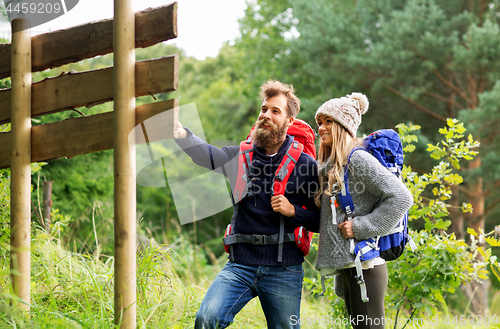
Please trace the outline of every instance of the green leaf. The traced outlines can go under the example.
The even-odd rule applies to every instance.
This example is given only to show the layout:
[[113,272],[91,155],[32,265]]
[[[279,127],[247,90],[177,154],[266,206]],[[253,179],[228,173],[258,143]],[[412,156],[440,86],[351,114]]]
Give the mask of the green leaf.
[[462,183],[463,181],[463,177],[458,174],[451,174],[447,176],[443,179],[448,183],[449,183],[453,185],[458,185]]
[[471,204],[469,203],[463,203],[462,206],[462,212],[467,213],[471,213],[473,212],[473,208]]
[[451,225],[451,221],[449,220],[443,221],[440,219],[436,221],[435,225],[436,229],[445,230]]
[[410,153],[411,153],[416,149],[415,145],[407,145],[403,148],[403,152]]
[[485,239],[487,243],[491,246],[496,247],[500,247],[500,241],[499,241],[496,239],[492,237],[486,237]]

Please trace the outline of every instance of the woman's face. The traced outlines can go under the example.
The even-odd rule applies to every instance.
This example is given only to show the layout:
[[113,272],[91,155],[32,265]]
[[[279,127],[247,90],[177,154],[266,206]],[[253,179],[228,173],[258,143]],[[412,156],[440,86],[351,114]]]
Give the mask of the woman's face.
[[320,115],[317,119],[318,128],[318,132],[321,138],[321,142],[326,146],[332,146],[333,140],[332,136],[332,132],[334,121],[333,119],[329,117],[324,115]]

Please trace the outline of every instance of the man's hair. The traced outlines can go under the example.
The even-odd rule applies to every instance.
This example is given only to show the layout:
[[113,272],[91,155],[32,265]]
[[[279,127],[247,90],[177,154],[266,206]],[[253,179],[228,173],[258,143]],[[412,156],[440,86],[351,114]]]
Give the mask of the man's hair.
[[292,85],[284,84],[282,82],[274,80],[268,80],[265,84],[261,86],[260,96],[263,102],[266,98],[270,98],[281,94],[285,96],[287,100],[287,117],[296,117],[300,110],[300,100],[294,93],[295,91]]

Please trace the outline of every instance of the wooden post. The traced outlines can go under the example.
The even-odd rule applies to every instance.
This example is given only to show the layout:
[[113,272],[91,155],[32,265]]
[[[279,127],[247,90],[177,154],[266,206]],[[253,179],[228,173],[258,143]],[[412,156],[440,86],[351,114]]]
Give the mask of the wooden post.
[[43,214],[42,212],[43,224],[45,229],[48,234],[50,234],[51,214],[52,201],[51,197],[52,191],[52,181],[45,181],[43,184]]
[[131,0],[114,0],[114,24],[113,28],[114,60],[114,197],[115,269],[115,323],[121,328],[136,328],[136,188],[135,165],[135,139],[129,139],[129,134],[135,126],[135,21]]
[[11,66],[12,78],[11,113],[11,129],[12,133],[11,146],[11,230],[11,278],[14,295],[23,301],[18,303],[19,309],[29,311],[30,295],[30,230],[31,214],[30,209],[31,193],[31,42],[30,21],[23,19],[13,19],[12,24],[12,39],[11,56],[12,62]]

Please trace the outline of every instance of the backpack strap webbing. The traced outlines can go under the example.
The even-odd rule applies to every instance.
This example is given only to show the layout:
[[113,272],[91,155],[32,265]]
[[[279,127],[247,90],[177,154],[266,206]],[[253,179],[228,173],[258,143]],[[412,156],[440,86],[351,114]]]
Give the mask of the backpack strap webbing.
[[[296,141],[294,140],[286,152],[278,168],[273,180],[273,184],[272,191],[273,195],[284,195],[286,191],[286,185],[291,174],[299,158],[303,151],[304,146]],[[283,249],[285,216],[280,213],[280,227],[279,232],[278,255],[278,262],[282,262]]]
[[[228,235],[230,234],[230,230],[234,227],[234,221],[236,214],[237,213],[239,204],[237,203],[235,203],[234,197],[231,188],[231,184],[229,184],[229,189],[231,192],[230,194],[231,200],[233,207],[233,215],[231,219],[231,223],[229,227],[229,230]],[[229,247],[229,252],[231,261],[235,261],[234,260],[233,246],[231,244]],[[222,170],[224,176],[229,179],[229,178],[225,169],[225,166],[221,166]]]
[[284,215],[282,214],[280,214],[280,227],[279,234],[278,253],[278,262],[282,262],[283,251],[284,235]]
[[[231,221],[231,228],[234,228],[234,224],[235,218],[237,214],[239,206],[239,202],[244,196],[241,195],[245,189],[249,181],[249,169],[251,164],[253,153],[252,137],[249,137],[248,139],[240,143],[240,151],[238,155],[238,169],[237,178],[235,186],[234,191],[235,192],[231,191],[231,199],[233,207],[233,215]],[[230,259],[234,261],[233,243],[229,244],[224,241],[224,245],[229,245],[229,249]],[[223,173],[227,177],[224,166],[222,166]]]
[[[352,214],[355,208],[349,189],[348,175],[349,169],[349,165],[350,159],[353,153],[358,150],[363,150],[369,152],[365,148],[361,147],[357,147],[352,149],[348,157],[347,165],[344,166],[340,175],[344,177],[341,186],[341,192],[339,195],[339,199],[340,203],[346,214],[349,221],[353,219]],[[351,254],[354,254],[355,244],[354,239],[350,239],[350,250]]]
[[[280,238],[279,234],[268,235],[248,234],[232,234],[222,239],[225,245],[230,245],[238,243],[249,243],[255,245],[276,245],[280,243],[279,238]],[[283,237],[283,242],[295,242],[295,238],[294,233],[286,233]]]
[[253,154],[253,150],[252,137],[249,137],[248,139],[240,143],[240,150],[238,156],[238,169],[235,187],[234,195],[235,203],[240,201],[248,194],[251,198],[253,195],[252,186],[251,182],[250,173],[252,164]]
[[271,193],[274,195],[284,195],[286,190],[286,184],[299,158],[303,151],[304,146],[296,141],[293,141],[289,148],[286,152],[281,162],[273,179],[273,183]]
[[361,260],[360,257],[362,256],[363,252],[361,249],[356,256],[355,260],[356,276],[354,277],[357,281],[360,287],[361,297],[362,299],[365,303],[369,301],[367,294],[366,284],[363,276]]

